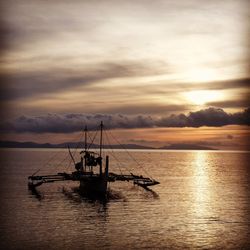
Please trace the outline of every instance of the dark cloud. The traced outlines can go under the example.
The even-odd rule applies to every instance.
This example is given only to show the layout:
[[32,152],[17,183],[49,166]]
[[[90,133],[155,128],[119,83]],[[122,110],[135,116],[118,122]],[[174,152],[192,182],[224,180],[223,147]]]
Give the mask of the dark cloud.
[[[184,83],[178,82],[174,83],[171,87],[170,91],[190,91],[197,90],[195,91],[202,90],[218,90],[218,91],[222,90],[227,90],[242,89],[246,90],[245,97],[245,98],[249,97],[249,92],[247,92],[247,88],[248,90],[250,86],[250,78],[235,78],[237,79],[232,79],[220,81],[213,81],[198,83],[192,83],[182,82]],[[169,84],[168,87],[170,86]]]
[[129,142],[134,143],[141,143],[139,144],[148,143],[160,143],[160,141],[154,140],[150,140],[136,139],[130,139]]
[[112,114],[116,114],[119,113],[132,115],[141,114],[155,114],[164,115],[169,113],[178,112],[184,112],[190,110],[190,106],[184,105],[167,105],[155,104],[149,103],[137,104],[131,103],[133,104],[120,105],[118,104],[108,108],[104,106],[99,108],[100,112]]
[[80,12],[86,11],[84,8],[84,2],[78,4],[81,8],[74,8],[74,4],[69,5],[64,1],[51,1],[49,5],[47,1],[24,1],[10,1],[6,2],[2,1],[2,17],[4,25],[1,31],[0,37],[5,39],[12,48],[21,48],[30,44],[38,43],[42,40],[53,40],[53,38],[72,33],[77,32],[88,34],[97,26],[96,21],[91,23],[85,15],[80,16]]
[[205,84],[206,85],[206,89],[213,90],[223,90],[227,89],[242,88],[246,88],[246,89],[250,87],[250,78],[244,78],[242,79],[235,79],[220,81],[216,81]]
[[147,63],[131,62],[130,61],[124,62],[119,62],[106,62],[90,65],[82,65],[82,68],[74,68],[70,67],[49,69],[44,71],[11,73],[0,73],[1,91],[0,96],[0,100],[14,100],[19,98],[32,97],[44,94],[63,91],[92,84],[99,81],[103,81],[107,79],[130,77],[145,76],[159,73],[152,69]]
[[242,112],[238,112],[233,114],[227,113],[222,109],[218,108],[210,108],[202,110],[195,112],[190,112],[189,115],[179,114],[181,115],[172,115],[168,117],[164,118],[163,118],[157,122],[158,127],[159,126],[166,127],[191,127],[212,126],[217,127],[234,124],[241,125],[250,125],[250,108],[247,109]]
[[55,133],[69,133],[82,130],[86,124],[90,130],[97,129],[97,124],[103,121],[106,127],[110,129],[123,128],[127,129],[138,128],[165,127],[193,127],[210,126],[217,127],[234,124],[241,125],[250,125],[250,108],[243,111],[232,114],[227,113],[221,109],[209,108],[195,112],[191,112],[187,115],[183,114],[169,116],[161,118],[154,118],[150,116],[140,115],[134,116],[122,115],[118,114],[114,115],[98,114],[94,115],[82,114],[66,114],[62,115],[56,114],[50,114],[42,116],[33,117],[27,116],[21,116],[14,120],[2,122],[1,127],[1,132],[21,132],[44,133],[48,132]]
[[206,104],[209,106],[225,108],[242,108],[250,106],[250,99],[246,97],[243,101],[243,97],[241,100],[230,100],[215,102],[210,102]]
[[154,122],[151,117],[147,116],[135,116],[113,115],[98,114],[94,115],[80,114],[67,114],[63,115],[53,114],[49,114],[44,116],[31,117],[27,116],[22,116],[12,121],[5,122],[0,128],[4,131],[26,132],[39,133],[43,133],[47,132],[56,133],[69,133],[83,130],[85,125],[87,125],[89,130],[93,130],[97,128],[98,124],[103,121],[106,127],[111,129],[114,128],[131,128],[152,127]]

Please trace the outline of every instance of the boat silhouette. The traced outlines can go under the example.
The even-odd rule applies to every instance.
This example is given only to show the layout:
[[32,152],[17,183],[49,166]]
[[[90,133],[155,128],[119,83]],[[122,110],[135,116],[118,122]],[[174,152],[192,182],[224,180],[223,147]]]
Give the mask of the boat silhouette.
[[145,177],[142,175],[136,175],[132,173],[128,174],[120,174],[109,172],[109,157],[110,156],[106,155],[105,160],[105,164],[103,164],[103,158],[102,154],[103,144],[103,122],[101,122],[100,127],[100,138],[99,153],[90,150],[90,145],[88,146],[87,138],[88,132],[87,127],[85,127],[84,132],[84,149],[80,153],[80,161],[76,162],[69,148],[69,154],[73,162],[76,170],[70,173],[63,172],[51,175],[36,175],[34,174],[28,177],[28,185],[29,189],[33,190],[39,186],[46,183],[51,183],[59,181],[75,181],[79,182],[79,190],[82,195],[89,197],[107,197],[107,187],[109,182],[124,181],[132,182],[134,185],[138,185],[146,190],[149,190],[148,186],[153,186],[159,184],[159,182],[149,177]]

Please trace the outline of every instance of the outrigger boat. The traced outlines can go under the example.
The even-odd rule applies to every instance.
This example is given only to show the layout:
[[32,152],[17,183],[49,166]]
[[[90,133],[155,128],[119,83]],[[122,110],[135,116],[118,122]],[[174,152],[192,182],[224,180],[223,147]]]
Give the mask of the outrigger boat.
[[[103,124],[101,121],[100,128],[100,144],[99,153],[94,152],[89,150],[87,142],[87,130],[86,126],[84,131],[85,137],[84,150],[80,152],[80,162],[75,162],[74,158],[69,148],[69,152],[70,156],[74,164],[76,170],[74,172],[70,173],[63,172],[52,175],[32,175],[28,177],[28,187],[33,190],[37,187],[41,185],[46,183],[50,183],[60,181],[78,181],[80,184],[79,189],[80,193],[88,197],[106,197],[107,193],[107,186],[108,182],[123,181],[133,182],[134,184],[144,188],[144,189],[148,190],[148,187],[159,184],[159,182],[151,178],[140,175],[135,175],[132,173],[126,175],[109,172],[109,156],[106,154],[104,172],[103,169],[103,160],[102,156],[103,142]],[[94,171],[94,168],[98,168],[99,166],[99,171]]]

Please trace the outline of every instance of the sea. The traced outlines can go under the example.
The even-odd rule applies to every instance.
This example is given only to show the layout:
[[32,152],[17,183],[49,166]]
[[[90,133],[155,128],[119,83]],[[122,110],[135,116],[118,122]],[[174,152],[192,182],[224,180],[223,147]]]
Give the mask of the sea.
[[[74,167],[68,156],[67,150],[57,149],[1,149],[0,209],[0,249],[72,249],[220,249],[250,249],[250,152],[244,151],[205,151],[133,150],[125,151],[119,150],[107,151],[103,154],[109,154],[110,160],[110,171],[127,174],[133,173],[151,177],[161,182],[150,190],[146,190],[129,182],[117,182],[109,184],[109,196],[107,200],[90,200],[80,195],[78,191],[79,182],[59,182],[44,184],[38,187],[36,192],[29,191],[27,184],[29,175],[52,174],[65,171],[70,172],[74,171]],[[78,153],[74,151],[76,159]]]

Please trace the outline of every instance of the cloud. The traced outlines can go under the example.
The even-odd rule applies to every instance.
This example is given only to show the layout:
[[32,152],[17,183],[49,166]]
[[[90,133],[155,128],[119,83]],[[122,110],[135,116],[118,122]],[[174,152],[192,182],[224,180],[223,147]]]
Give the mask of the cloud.
[[21,133],[25,132],[38,133],[70,133],[83,130],[84,126],[87,125],[89,130],[93,130],[96,129],[101,120],[104,122],[106,128],[111,129],[116,129],[120,128],[125,129],[141,128],[164,127],[193,127],[210,126],[217,127],[234,124],[237,125],[250,125],[250,108],[243,111],[232,114],[228,113],[221,109],[211,108],[206,109],[195,112],[191,112],[187,115],[183,114],[169,116],[160,118],[143,115],[129,115],[114,114],[116,115],[98,114],[94,115],[88,114],[49,114],[41,116],[21,116],[13,120],[5,121],[1,123],[0,130],[3,132],[16,132]]
[[130,139],[129,141],[130,143],[134,143],[137,144],[135,143],[142,144],[150,144],[148,143],[152,144],[156,144],[161,142],[157,140],[151,140],[137,139]]
[[250,86],[250,78],[244,78],[240,79],[233,79],[221,81],[214,81],[213,84],[209,83],[209,81],[206,85],[206,89],[213,90],[222,90],[227,89],[244,88],[249,88]]
[[[173,83],[168,83],[164,91],[169,92],[174,92],[178,91],[180,92],[184,90],[185,91],[191,91],[198,90],[196,91],[203,90],[213,90],[217,91],[226,90],[230,90],[241,89],[246,90],[245,96],[249,98],[249,93],[247,90],[250,86],[250,78],[237,78],[233,79],[223,80],[219,81],[219,80],[203,82],[173,81],[171,82]],[[150,91],[154,91],[156,93],[163,91],[162,87],[163,87],[161,84],[157,86],[156,84],[155,84],[153,89],[150,89]]]
[[128,128],[153,127],[153,121],[151,117],[143,116],[135,116],[113,115],[98,114],[94,115],[82,114],[67,114],[63,115],[55,114],[47,114],[49,115],[35,117],[23,116],[19,117],[13,121],[5,122],[1,128],[6,131],[24,132],[41,133],[49,132],[54,133],[69,133],[83,130],[86,124],[89,130],[97,129],[98,124],[103,121],[106,127],[110,129],[117,128]]
[[[0,82],[2,83],[0,96],[0,100],[13,100],[21,98],[32,97],[44,94],[57,93],[61,91],[70,90],[85,86],[108,79],[131,77],[146,76],[153,74],[159,74],[160,70],[153,70],[149,64],[144,62],[126,61],[121,62],[117,61],[114,62],[110,61],[104,61],[106,62],[82,65],[82,67],[72,68],[72,66],[55,68],[50,68],[45,70],[25,72],[5,73],[4,72],[0,73]],[[67,60],[65,59],[64,63],[66,64]]]
[[136,104],[133,103],[129,104],[120,104],[114,105],[109,108],[105,106],[101,108],[97,108],[102,111],[99,112],[106,112],[110,114],[115,114],[119,113],[132,115],[141,114],[157,114],[161,115],[169,113],[177,112],[181,112],[190,110],[190,106],[184,105],[170,105],[164,104],[166,105],[160,104],[153,104],[149,102],[144,102],[146,103]]
[[239,108],[248,107],[250,104],[249,98],[246,95],[246,98],[239,100],[228,100],[224,101],[212,102],[207,103],[208,106],[218,107],[225,108]]
[[[120,1],[75,1],[71,2],[63,0],[43,1],[33,1],[29,0],[17,1],[3,1],[2,25],[0,29],[0,42],[4,41],[5,56],[1,60],[2,67],[0,100],[11,101],[26,98],[30,101],[45,99],[47,103],[56,95],[64,101],[64,96],[58,96],[65,91],[78,91],[80,87],[83,94],[87,92],[83,87],[97,82],[103,83],[110,79],[132,77],[128,81],[128,85],[136,85],[136,81],[140,82],[141,89],[133,95],[136,99],[138,94],[151,94],[152,98],[158,102],[164,94],[164,103],[172,104],[169,99],[184,91],[217,89],[222,90],[249,87],[249,79],[203,83],[199,84],[193,83],[188,76],[193,74],[202,75],[202,68],[216,74],[228,75],[223,69],[229,67],[230,71],[234,72],[234,65],[240,65],[240,73],[244,69],[246,52],[238,55],[238,51],[245,51],[239,38],[242,32],[241,27],[245,27],[242,17],[245,11],[244,4],[227,3],[219,2],[220,16],[211,10],[218,8],[218,1],[204,1],[201,5],[192,0],[183,2],[176,1],[156,1],[153,5],[150,0]],[[109,86],[103,89],[103,94],[113,91],[114,81],[109,81]],[[247,77],[247,74],[238,74],[236,68],[236,73],[230,77]],[[57,112],[55,104],[51,101],[50,110]],[[155,77],[159,68],[161,68],[162,77]],[[133,100],[122,99],[123,103],[127,102],[134,103]],[[122,91],[127,92],[128,87],[125,83]],[[98,100],[91,97],[92,104]],[[161,96],[158,100],[152,94]],[[221,51],[218,58],[216,51]],[[131,79],[138,76],[142,79]],[[152,76],[144,80],[144,76]],[[77,102],[83,101],[81,96]],[[31,101],[28,107],[33,107]],[[74,112],[80,112],[73,107]],[[38,110],[34,107],[33,113]],[[71,99],[75,101],[73,94]],[[124,112],[118,110],[114,112]],[[163,63],[159,65],[158,61]],[[231,64],[227,65],[230,60]]]
[[222,109],[218,108],[210,108],[202,110],[195,112],[190,112],[189,115],[179,114],[181,115],[172,115],[168,117],[160,119],[157,123],[158,126],[165,127],[191,127],[212,126],[217,127],[234,124],[241,125],[250,125],[250,108],[246,109],[242,112],[238,112],[233,114],[227,113]]

